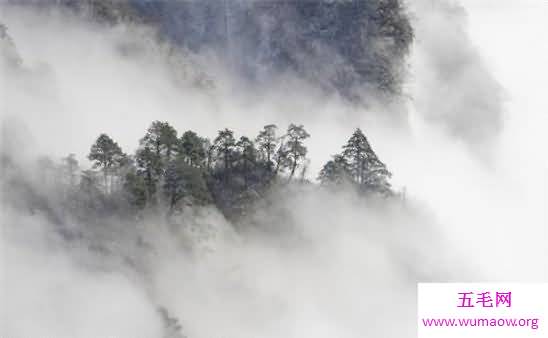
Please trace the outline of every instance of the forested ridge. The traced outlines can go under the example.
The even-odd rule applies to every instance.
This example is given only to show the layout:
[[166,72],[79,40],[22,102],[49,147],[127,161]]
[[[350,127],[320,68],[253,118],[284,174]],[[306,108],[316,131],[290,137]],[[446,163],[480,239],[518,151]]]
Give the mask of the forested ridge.
[[[231,129],[223,129],[211,140],[189,130],[181,134],[167,122],[154,121],[140,140],[135,154],[127,154],[112,137],[106,134],[100,134],[91,146],[87,158],[93,163],[91,168],[82,168],[75,154],[70,154],[57,162],[48,157],[41,157],[36,163],[41,182],[45,185],[51,185],[68,203],[68,207],[83,217],[95,217],[108,214],[134,216],[144,211],[160,212],[169,215],[180,212],[187,206],[199,206],[214,205],[229,219],[236,220],[272,189],[283,189],[292,185],[310,185],[320,189],[350,188],[364,195],[374,194],[387,197],[393,195],[389,181],[391,174],[372,148],[367,138],[360,129],[356,129],[338,154],[325,164],[317,176],[317,180],[310,180],[313,176],[307,172],[309,163],[306,141],[311,137],[302,125],[291,124],[281,132],[275,124],[266,125],[255,137],[242,136],[237,137]],[[10,168],[9,156],[4,156],[3,167]]]
[[156,30],[158,39],[187,50],[192,54],[213,53],[223,65],[252,85],[267,85],[285,74],[292,74],[329,94],[336,94],[356,103],[369,104],[374,100],[381,100],[386,104],[403,94],[403,82],[407,71],[405,59],[409,51],[414,35],[405,4],[402,0],[353,0],[317,1],[255,0],[251,1],[187,0],[170,1],[160,0],[46,0],[37,2],[32,0],[18,0],[13,2],[46,8],[68,9],[88,17],[94,22],[113,25],[145,25]]
[[[365,208],[377,206],[368,204],[372,196],[381,200],[397,197],[389,182],[391,174],[372,148],[367,138],[360,129],[356,129],[338,153],[323,166],[317,177],[308,171],[309,160],[306,142],[312,137],[302,125],[291,124],[284,130],[279,130],[275,124],[266,125],[255,137],[236,136],[233,130],[221,129],[213,139],[205,138],[190,130],[180,133],[167,122],[153,121],[139,142],[134,154],[126,154],[112,136],[100,134],[93,143],[87,156],[91,163],[90,168],[80,164],[74,153],[57,160],[45,156],[32,159],[22,157],[13,147],[20,149],[21,139],[4,125],[4,141],[0,161],[2,176],[2,202],[6,212],[14,217],[14,227],[22,216],[32,224],[17,229],[22,232],[31,231],[33,222],[44,222],[49,244],[72,252],[78,265],[105,271],[119,271],[148,285],[158,255],[165,254],[165,236],[172,237],[178,249],[192,257],[216,248],[216,238],[228,230],[239,238],[252,238],[254,231],[265,234],[264,238],[290,245],[295,241],[305,245],[299,238],[299,230],[291,228],[297,220],[290,210],[299,207],[291,204],[301,197],[308,198],[317,192],[330,196],[332,202],[352,191],[356,202]],[[155,304],[165,338],[187,337],[179,320],[159,302]],[[287,197],[289,205],[282,202]]]

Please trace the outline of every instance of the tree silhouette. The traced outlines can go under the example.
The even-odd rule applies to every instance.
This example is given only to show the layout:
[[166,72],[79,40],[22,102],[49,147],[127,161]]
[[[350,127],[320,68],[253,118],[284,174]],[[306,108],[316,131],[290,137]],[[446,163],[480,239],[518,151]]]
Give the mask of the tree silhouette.
[[122,151],[118,144],[106,134],[101,134],[92,146],[88,157],[93,163],[93,168],[101,168],[103,172],[105,193],[110,193],[110,188],[108,182],[108,177],[113,169],[123,164],[126,155]]
[[285,144],[285,157],[290,170],[290,180],[294,176],[296,169],[306,156],[307,152],[307,148],[304,146],[303,141],[310,136],[306,131],[302,125],[290,124],[288,128],[287,133],[285,136],[287,140]]

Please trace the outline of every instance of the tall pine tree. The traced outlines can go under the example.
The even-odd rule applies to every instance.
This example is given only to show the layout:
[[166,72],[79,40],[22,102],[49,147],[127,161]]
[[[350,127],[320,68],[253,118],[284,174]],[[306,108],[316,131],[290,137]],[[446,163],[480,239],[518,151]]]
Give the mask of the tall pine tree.
[[273,124],[265,126],[259,133],[256,139],[258,150],[262,160],[265,161],[267,170],[270,172],[272,171],[274,166],[273,162],[277,146],[278,146],[278,139],[276,136],[276,132],[277,126]]
[[[367,138],[362,131],[358,127],[343,147],[342,157],[347,165],[347,171],[353,181],[359,186],[361,190],[369,192],[376,192],[384,194],[389,194],[391,185],[388,181],[392,175],[388,170],[385,164],[380,160],[375,152],[372,148]],[[337,169],[332,162],[327,169],[331,171]]]
[[104,187],[105,193],[110,193],[109,177],[117,167],[123,165],[126,156],[118,144],[106,134],[101,134],[91,148],[88,157],[93,163],[93,168],[99,168],[103,171]]
[[286,140],[287,140],[284,146],[286,151],[284,151],[287,161],[287,165],[290,171],[290,179],[292,179],[298,166],[306,159],[307,149],[303,142],[306,139],[310,136],[306,131],[302,125],[290,124],[288,128],[287,133],[285,136]]

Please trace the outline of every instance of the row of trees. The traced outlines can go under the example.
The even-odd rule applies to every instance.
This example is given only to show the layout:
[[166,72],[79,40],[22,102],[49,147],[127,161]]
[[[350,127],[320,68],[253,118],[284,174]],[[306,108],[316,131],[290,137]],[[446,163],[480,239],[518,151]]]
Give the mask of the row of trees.
[[[187,197],[195,203],[206,203],[212,200],[222,205],[227,204],[249,190],[260,191],[269,185],[275,177],[284,176],[290,181],[299,175],[303,178],[308,161],[306,157],[307,151],[304,141],[309,135],[302,125],[291,124],[283,135],[278,136],[276,125],[266,125],[253,140],[246,136],[236,138],[233,131],[228,129],[220,130],[214,141],[198,136],[194,131],[187,131],[179,137],[177,132],[168,122],[154,121],[139,143],[139,147],[134,155],[126,155],[117,143],[106,134],[101,134],[92,146],[88,157],[93,163],[93,167],[101,172],[102,189],[105,194],[114,193],[116,189],[123,189],[130,197],[133,203],[139,207],[163,204],[173,209],[181,199]],[[87,171],[84,176],[89,176]]]
[[[183,201],[194,204],[214,203],[227,213],[240,212],[242,206],[263,193],[274,183],[285,184],[294,180],[305,181],[308,164],[306,141],[310,136],[303,126],[292,124],[279,136],[277,125],[266,125],[254,139],[244,136],[236,139],[233,130],[221,129],[213,140],[202,137],[189,130],[180,135],[168,122],[154,121],[140,140],[138,150],[132,155],[126,154],[108,134],[101,134],[91,147],[88,157],[93,163],[93,169],[80,172],[74,154],[64,158],[65,178],[73,187],[80,177],[79,188],[89,192],[100,192],[101,196],[122,197],[134,208],[157,207],[167,207],[171,212]],[[364,192],[390,193],[390,173],[378,158],[362,131],[357,129],[340,152],[324,165],[318,177],[319,182],[325,186],[351,185]]]

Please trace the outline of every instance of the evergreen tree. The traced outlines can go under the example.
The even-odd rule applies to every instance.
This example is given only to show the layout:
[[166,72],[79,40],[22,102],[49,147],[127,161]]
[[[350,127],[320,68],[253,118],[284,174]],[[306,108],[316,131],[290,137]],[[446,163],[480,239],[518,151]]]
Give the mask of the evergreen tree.
[[290,162],[288,156],[288,151],[285,143],[284,142],[284,137],[281,138],[280,144],[277,150],[274,155],[274,161],[276,165],[274,172],[274,176],[281,172],[286,168],[290,166]]
[[211,171],[211,167],[214,160],[215,152],[215,145],[211,143],[210,139],[204,138],[203,141],[203,146],[205,151],[206,159],[205,157],[206,163],[206,169],[208,173]]
[[105,192],[109,194],[110,190],[108,181],[108,177],[115,168],[123,164],[125,156],[118,144],[106,134],[101,134],[92,146],[88,157],[93,163],[93,168],[101,168],[103,172]]
[[168,122],[154,121],[148,129],[145,135],[141,140],[141,145],[145,147],[149,147],[162,161],[164,165],[167,165],[173,154],[178,144],[177,132]]
[[349,169],[353,179],[358,185],[362,184],[365,180],[366,169],[367,163],[367,153],[370,147],[366,137],[365,136],[362,131],[358,127],[354,132],[350,138],[345,146],[343,146],[343,155],[349,165]]
[[124,191],[127,193],[126,197],[131,205],[141,209],[146,206],[147,196],[147,184],[144,177],[138,174],[134,169],[125,174],[124,187]]
[[358,127],[343,148],[343,156],[349,166],[349,171],[355,183],[363,189],[367,191],[374,191],[387,194],[390,190],[390,185],[387,180],[392,176],[384,164],[379,160],[362,131]]
[[256,151],[253,143],[248,137],[242,136],[235,145],[239,150],[241,166],[243,173],[245,187],[247,188],[248,185],[249,173],[255,165],[256,161]]
[[164,191],[168,200],[169,206],[170,211],[172,211],[176,204],[187,192],[185,188],[184,176],[184,172],[185,166],[188,166],[182,158],[181,159],[170,162],[166,170],[164,184]]
[[306,156],[307,152],[307,148],[304,146],[303,141],[310,136],[306,131],[302,125],[290,124],[288,128],[287,133],[285,137],[287,140],[285,146],[284,159],[287,159],[286,163],[289,167],[290,173],[290,179],[293,177],[298,166],[302,163]]
[[228,175],[230,169],[231,169],[234,152],[236,143],[233,131],[228,129],[224,129],[219,131],[217,136],[214,141],[214,146],[221,158],[224,164],[225,175]]
[[143,176],[146,189],[146,200],[151,202],[155,195],[157,183],[160,181],[162,170],[161,157],[157,152],[152,150],[148,145],[136,151],[136,161],[138,170],[138,174]]
[[319,174],[318,179],[323,185],[338,185],[346,183],[351,181],[351,175],[348,163],[343,155],[335,155],[332,160],[328,161],[323,167]]
[[261,156],[262,160],[266,162],[267,171],[271,172],[273,169],[273,161],[278,143],[278,140],[276,136],[276,132],[277,126],[273,124],[268,125],[264,126],[263,130],[259,132],[256,141],[258,147],[259,153]]
[[391,193],[391,185],[388,180],[392,175],[384,163],[380,161],[376,154],[370,146],[367,155],[367,162],[365,179],[363,185],[366,190],[375,192],[387,195]]
[[179,140],[178,149],[179,156],[181,156],[185,161],[185,162],[191,166],[197,166],[202,167],[206,158],[206,153],[205,140],[192,131],[186,131]]
[[151,203],[158,203],[158,196],[156,194],[158,187],[165,178],[165,172],[167,167],[174,156],[179,144],[179,140],[177,137],[177,132],[168,122],[154,121],[147,130],[145,135],[140,141],[140,147],[136,154],[136,161],[138,169],[137,173],[143,176],[146,189],[146,200]]
[[203,169],[190,165],[182,158],[178,158],[178,159],[171,161],[166,170],[163,189],[169,205],[170,213],[181,199],[186,198],[197,204],[204,204],[210,201],[210,197],[208,189],[203,176]]

